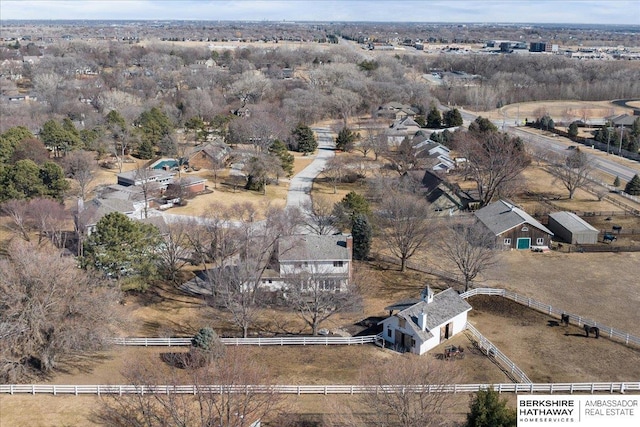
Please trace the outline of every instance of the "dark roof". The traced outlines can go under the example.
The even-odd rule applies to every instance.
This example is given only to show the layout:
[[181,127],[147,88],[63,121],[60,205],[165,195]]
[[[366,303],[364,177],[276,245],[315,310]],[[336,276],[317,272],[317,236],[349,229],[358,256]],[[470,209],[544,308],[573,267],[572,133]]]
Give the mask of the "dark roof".
[[490,204],[475,212],[475,215],[496,237],[511,229],[525,223],[538,229],[550,235],[554,234],[539,222],[523,210],[508,202],[501,200],[500,201]]
[[351,259],[351,251],[347,246],[347,239],[351,239],[350,235],[296,235],[283,237],[278,240],[278,259],[280,262],[295,261],[330,261],[347,260]]
[[430,193],[438,187],[444,180],[434,173],[428,170],[425,170],[421,183],[424,186],[427,193]]

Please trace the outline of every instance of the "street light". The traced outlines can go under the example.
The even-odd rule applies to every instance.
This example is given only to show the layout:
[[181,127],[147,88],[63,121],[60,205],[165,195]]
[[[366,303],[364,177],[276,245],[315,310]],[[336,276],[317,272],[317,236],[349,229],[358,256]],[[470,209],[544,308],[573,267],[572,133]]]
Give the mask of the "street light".
[[620,156],[621,155],[622,143],[623,132],[624,128],[622,124],[620,126],[620,130],[619,147],[619,151],[618,155]]

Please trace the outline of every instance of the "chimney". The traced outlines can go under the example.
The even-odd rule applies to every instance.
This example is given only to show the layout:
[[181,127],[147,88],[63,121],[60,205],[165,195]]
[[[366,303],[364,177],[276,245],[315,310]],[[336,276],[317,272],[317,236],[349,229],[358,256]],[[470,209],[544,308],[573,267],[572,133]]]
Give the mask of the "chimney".
[[418,325],[422,331],[426,331],[427,315],[424,311],[424,310],[420,312],[417,317],[418,323]]
[[353,240],[352,235],[347,235],[346,238],[346,247],[348,251],[349,258],[352,258],[353,246]]

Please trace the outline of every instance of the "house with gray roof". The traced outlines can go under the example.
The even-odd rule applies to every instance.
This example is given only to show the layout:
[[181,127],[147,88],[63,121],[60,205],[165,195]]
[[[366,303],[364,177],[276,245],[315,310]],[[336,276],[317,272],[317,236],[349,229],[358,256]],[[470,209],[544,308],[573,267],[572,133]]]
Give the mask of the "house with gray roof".
[[[429,286],[423,291],[420,299],[402,301],[387,307],[390,312],[390,316],[378,324],[383,325],[382,337],[390,347],[401,352],[409,352],[421,355],[432,349],[448,339],[461,332],[466,328],[467,314],[472,308],[452,287],[435,295]],[[396,315],[392,313],[397,310]]]
[[484,207],[475,212],[475,216],[479,222],[483,224],[486,228],[496,236],[496,247],[504,249],[544,249],[549,247],[554,233],[530,215],[520,208],[513,204],[503,200],[501,200]]

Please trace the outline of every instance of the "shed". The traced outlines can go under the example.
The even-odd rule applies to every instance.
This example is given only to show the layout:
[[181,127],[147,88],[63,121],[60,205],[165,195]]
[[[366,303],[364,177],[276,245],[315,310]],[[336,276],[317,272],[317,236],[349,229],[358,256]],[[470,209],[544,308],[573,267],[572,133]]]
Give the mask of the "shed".
[[548,227],[558,236],[568,243],[575,244],[597,244],[599,231],[588,223],[575,214],[571,212],[562,211],[549,214]]

